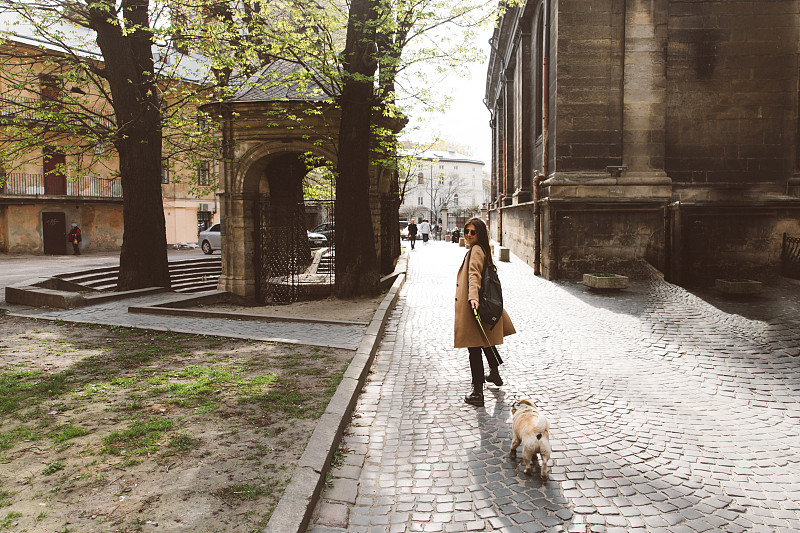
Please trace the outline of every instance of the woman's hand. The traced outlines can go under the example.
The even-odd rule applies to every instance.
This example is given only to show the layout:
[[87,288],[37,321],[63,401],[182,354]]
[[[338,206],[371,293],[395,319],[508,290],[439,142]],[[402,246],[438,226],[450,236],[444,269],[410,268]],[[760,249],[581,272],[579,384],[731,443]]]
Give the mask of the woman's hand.
[[479,302],[476,300],[470,300],[471,308],[474,309],[478,309],[479,305]]

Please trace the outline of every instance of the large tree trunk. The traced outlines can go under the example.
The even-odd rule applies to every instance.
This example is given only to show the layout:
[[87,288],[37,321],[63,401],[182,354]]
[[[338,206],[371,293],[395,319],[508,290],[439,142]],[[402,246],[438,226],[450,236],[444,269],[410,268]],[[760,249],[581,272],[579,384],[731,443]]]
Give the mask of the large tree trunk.
[[345,298],[360,295],[373,295],[379,293],[379,272],[370,207],[370,148],[373,95],[373,83],[376,66],[374,55],[374,24],[377,17],[377,0],[352,0],[349,15],[345,57],[345,68],[347,75],[342,91],[338,165],[339,174],[336,186],[336,293],[339,298]]
[[120,170],[123,193],[123,216],[124,228],[118,285],[119,291],[153,286],[170,287],[166,245],[165,223],[160,182],[161,150],[161,116],[155,80],[152,53],[152,32],[148,30],[148,0],[123,0],[122,5],[126,28],[138,28],[127,32],[115,23],[114,4],[108,0],[94,0],[89,11],[89,22],[97,34],[97,42],[103,54],[105,66],[105,74],[112,96],[118,131],[115,142],[120,161]]

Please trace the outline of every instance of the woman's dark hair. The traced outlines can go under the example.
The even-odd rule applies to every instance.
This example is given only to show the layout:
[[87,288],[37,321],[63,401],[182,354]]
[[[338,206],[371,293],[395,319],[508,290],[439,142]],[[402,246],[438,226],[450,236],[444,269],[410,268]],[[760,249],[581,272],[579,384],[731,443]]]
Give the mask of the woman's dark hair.
[[474,217],[465,222],[464,231],[465,233],[467,226],[472,225],[475,229],[477,233],[477,240],[476,244],[482,248],[486,257],[490,264],[492,264],[491,252],[489,244],[488,231],[484,222],[480,218]]

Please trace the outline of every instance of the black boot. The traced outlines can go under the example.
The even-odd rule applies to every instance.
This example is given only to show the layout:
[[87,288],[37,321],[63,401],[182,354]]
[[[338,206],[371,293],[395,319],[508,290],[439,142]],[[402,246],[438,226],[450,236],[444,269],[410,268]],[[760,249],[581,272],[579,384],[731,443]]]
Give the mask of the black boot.
[[504,382],[503,381],[500,375],[497,367],[492,367],[489,374],[485,376],[486,382],[490,382],[498,386],[502,386]]
[[466,395],[464,399],[466,403],[477,406],[484,406],[484,398],[482,389],[482,385],[473,385],[473,389],[470,394]]

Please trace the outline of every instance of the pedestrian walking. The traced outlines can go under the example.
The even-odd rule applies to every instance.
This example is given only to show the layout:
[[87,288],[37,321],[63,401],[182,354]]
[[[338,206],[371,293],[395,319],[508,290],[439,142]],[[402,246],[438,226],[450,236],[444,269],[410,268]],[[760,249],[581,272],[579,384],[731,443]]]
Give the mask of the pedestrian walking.
[[67,240],[71,243],[73,247],[74,255],[80,255],[80,244],[82,240],[81,231],[77,224],[78,223],[71,223],[71,230],[68,235]]
[[[464,227],[464,237],[468,251],[458,272],[457,279],[455,303],[454,348],[468,348],[472,383],[472,392],[465,396],[465,402],[472,405],[484,406],[483,385],[486,380],[500,387],[503,383],[498,367],[503,362],[495,346],[503,343],[503,338],[516,332],[507,311],[503,310],[502,316],[493,328],[486,328],[482,331],[474,315],[473,309],[479,309],[479,293],[484,267],[487,261],[492,264],[487,228],[484,222],[477,218],[471,218]],[[486,355],[490,371],[485,377],[482,351]]]
[[423,243],[427,243],[429,239],[431,228],[429,221],[425,218],[420,225],[419,230],[422,236]]
[[418,230],[417,226],[412,219],[409,224],[407,229],[412,251],[414,250],[416,238]]

